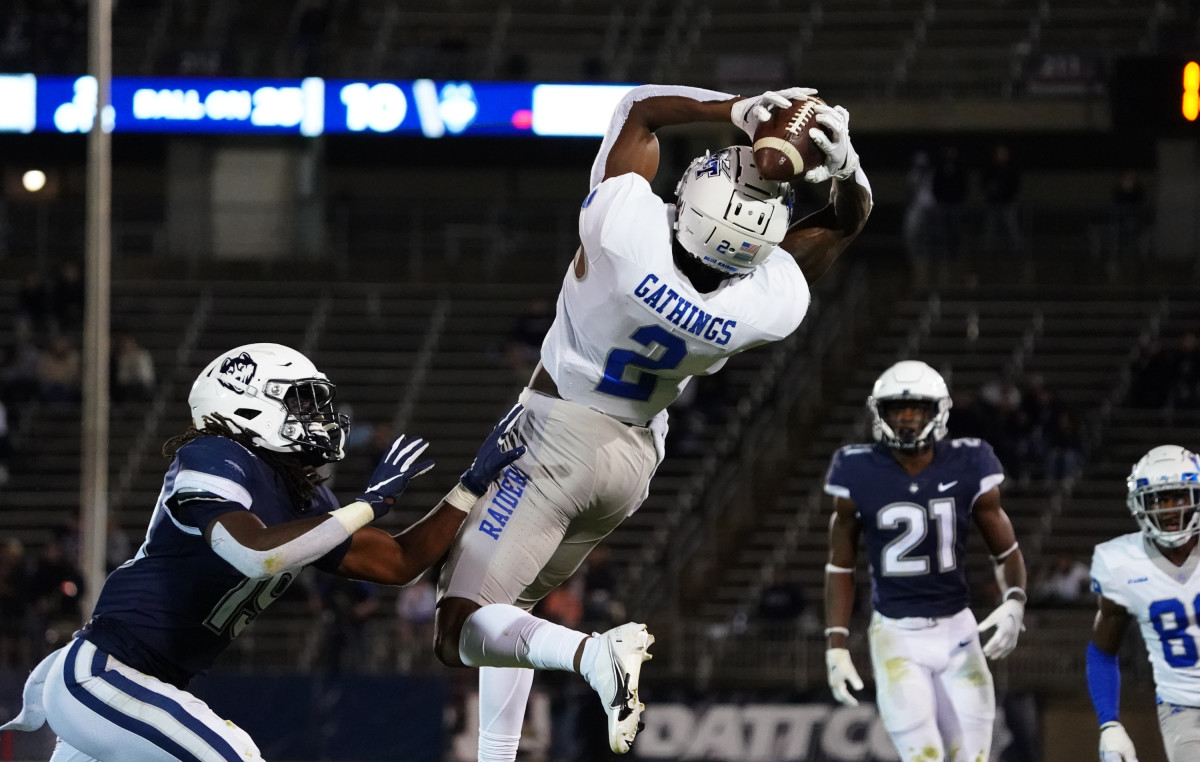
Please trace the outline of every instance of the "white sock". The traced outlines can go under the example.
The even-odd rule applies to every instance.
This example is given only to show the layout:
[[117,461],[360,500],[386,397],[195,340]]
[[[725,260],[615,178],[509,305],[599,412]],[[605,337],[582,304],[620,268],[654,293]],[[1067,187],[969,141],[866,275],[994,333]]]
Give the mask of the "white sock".
[[491,604],[482,607],[469,616],[464,622],[460,636],[459,655],[465,665],[473,667],[520,667],[534,669],[574,671],[574,657],[581,642],[588,639],[587,635],[533,616],[514,606],[503,604]]
[[479,719],[478,762],[515,762],[528,698],[534,674],[533,670],[482,667],[479,674],[479,695],[478,699]]

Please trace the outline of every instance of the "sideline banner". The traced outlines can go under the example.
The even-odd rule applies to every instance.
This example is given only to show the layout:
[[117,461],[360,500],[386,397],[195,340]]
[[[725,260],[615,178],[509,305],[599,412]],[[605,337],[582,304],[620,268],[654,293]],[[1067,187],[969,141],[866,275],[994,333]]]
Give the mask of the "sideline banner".
[[[894,762],[899,759],[872,703],[851,707],[818,702],[762,703],[749,698],[727,701],[700,700],[649,703],[643,717],[645,727],[632,748],[637,759],[659,762],[694,760],[721,762]],[[1031,693],[1003,697],[998,708],[991,759],[1001,762],[1033,762],[1041,759],[1038,737],[1038,709]]]

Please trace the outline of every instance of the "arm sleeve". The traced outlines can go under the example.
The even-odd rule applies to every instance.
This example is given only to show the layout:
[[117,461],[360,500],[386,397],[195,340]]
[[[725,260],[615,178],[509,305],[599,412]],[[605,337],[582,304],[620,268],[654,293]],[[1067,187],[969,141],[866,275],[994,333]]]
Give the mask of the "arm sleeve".
[[1119,720],[1120,673],[1117,655],[1103,652],[1089,641],[1086,653],[1086,671],[1089,693],[1100,725]]
[[590,187],[594,188],[604,179],[607,157],[627,119],[634,103],[650,97],[669,96],[688,97],[700,102],[730,100],[735,95],[706,89],[683,86],[659,85],[643,85],[632,89],[621,100],[616,107],[599,151],[592,165]]

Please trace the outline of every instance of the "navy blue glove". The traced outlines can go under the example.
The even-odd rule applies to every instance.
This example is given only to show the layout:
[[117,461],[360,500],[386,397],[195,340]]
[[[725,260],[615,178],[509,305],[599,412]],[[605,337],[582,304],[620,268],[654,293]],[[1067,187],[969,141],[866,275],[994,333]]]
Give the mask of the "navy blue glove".
[[524,410],[522,405],[516,404],[493,429],[480,448],[470,468],[461,475],[460,480],[463,487],[478,497],[483,495],[487,490],[489,485],[499,476],[501,472],[524,454],[526,450],[525,446],[513,446],[515,439],[514,427]]
[[421,438],[407,440],[402,434],[392,444],[388,452],[382,458],[371,476],[370,484],[364,492],[357,497],[357,501],[368,503],[372,507],[376,519],[386,514],[407,486],[409,481],[431,469],[435,465],[432,460],[416,461],[428,446],[428,442]]

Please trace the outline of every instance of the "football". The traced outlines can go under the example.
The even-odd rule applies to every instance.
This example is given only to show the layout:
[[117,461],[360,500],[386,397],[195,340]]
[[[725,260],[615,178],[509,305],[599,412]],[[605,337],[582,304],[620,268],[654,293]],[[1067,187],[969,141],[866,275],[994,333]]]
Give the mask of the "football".
[[795,102],[786,109],[772,109],[771,119],[759,122],[753,137],[754,162],[763,178],[778,181],[794,181],[806,172],[824,163],[826,154],[810,139],[809,130],[814,127],[823,128],[815,121],[817,104],[825,104],[820,98],[811,98]]

